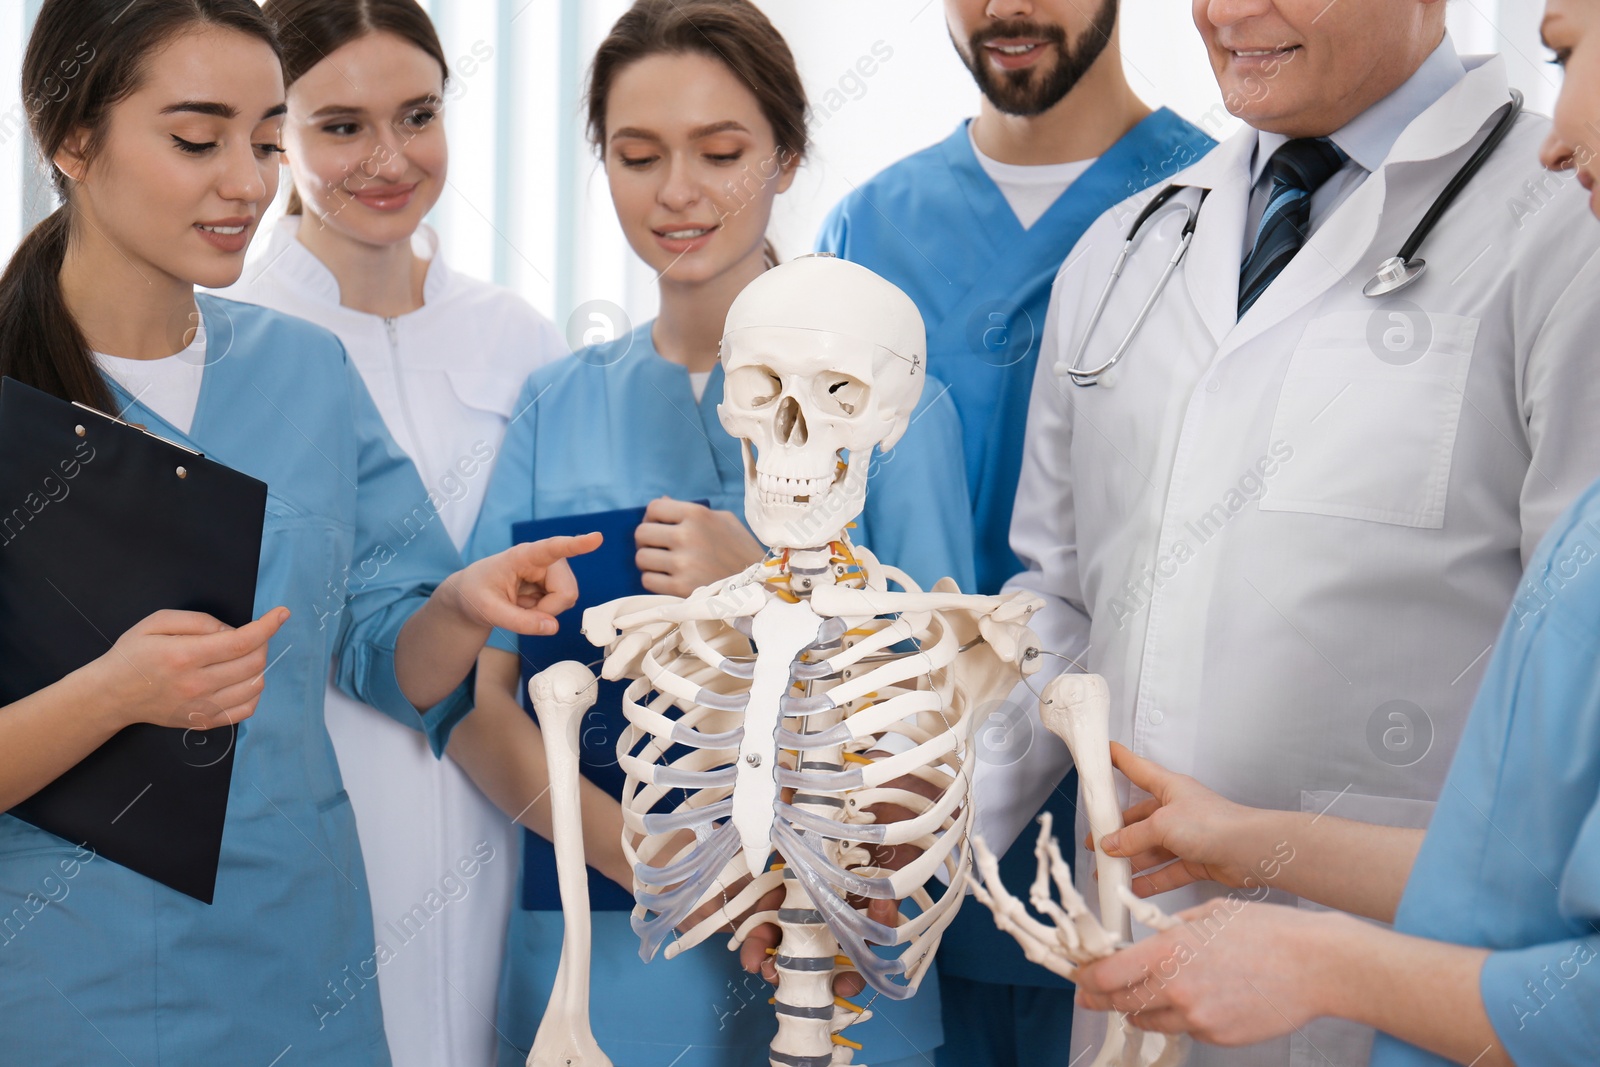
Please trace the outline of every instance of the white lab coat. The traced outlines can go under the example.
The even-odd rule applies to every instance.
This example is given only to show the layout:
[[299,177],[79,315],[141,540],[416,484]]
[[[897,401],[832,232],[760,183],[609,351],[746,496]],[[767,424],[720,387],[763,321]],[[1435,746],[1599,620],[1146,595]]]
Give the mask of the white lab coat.
[[[1572,176],[1546,175],[1536,161],[1549,121],[1525,114],[1420,250],[1431,269],[1398,299],[1426,312],[1409,314],[1361,294],[1361,286],[1402,243],[1509,99],[1503,60],[1467,59],[1468,74],[1404,131],[1385,162],[1342,202],[1242,321],[1235,314],[1255,130],[1241,131],[1175,180],[1209,190],[1192,246],[1110,384],[1082,390],[1052,371],[1071,358],[1141,199],[1105,215],[1077,246],[1056,279],[1032,401],[1011,544],[1029,568],[1010,583],[1046,596],[1036,627],[1047,649],[1079,657],[1111,684],[1113,739],[1244,804],[1422,827],[1438,796],[1479,678],[1525,562],[1559,511],[1600,474],[1600,383],[1594,349],[1600,334],[1600,230]],[[979,766],[978,827],[997,847],[1012,841],[1070,763],[1063,745],[1042,731],[1020,762]],[[1097,367],[1122,339],[1174,251],[1185,213],[1169,204],[1149,222],[1082,361]],[[1371,1031],[1323,1020],[1287,1039],[1244,1050],[1198,1049],[1195,1065],[1364,1064]],[[1175,911],[1221,891],[1213,884],[1157,898]],[[1099,1040],[1101,1017],[1078,1013],[1073,1045]],[[1091,886],[1080,815],[1079,887]]]
[[[513,823],[482,795],[453,761],[433,759],[425,737],[329,686],[325,696],[327,724],[354,810],[370,888],[377,941],[394,953],[378,971],[385,1029],[395,1067],[481,1066],[494,1062],[496,1005],[508,914],[517,880],[521,852]],[[283,218],[228,296],[306,318],[333,331],[343,343],[397,443],[414,461],[438,515],[426,499],[391,520],[396,552],[424,522],[442,521],[459,550],[472,530],[517,395],[532,370],[567,352],[551,323],[509,290],[451,271],[438,254],[438,237],[424,226],[413,241],[419,255],[430,258],[422,309],[390,320],[342,306],[334,275],[296,237],[301,218]],[[317,611],[308,604],[289,606],[296,611]]]

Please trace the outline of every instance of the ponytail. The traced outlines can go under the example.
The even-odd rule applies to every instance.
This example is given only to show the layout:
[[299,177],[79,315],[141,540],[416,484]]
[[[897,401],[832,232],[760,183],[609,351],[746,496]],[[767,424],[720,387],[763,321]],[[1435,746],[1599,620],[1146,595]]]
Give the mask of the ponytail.
[[20,243],[0,279],[0,374],[67,400],[76,401],[107,412],[115,412],[112,395],[83,334],[67,306],[61,289],[60,276],[70,237],[70,207],[64,204],[39,224]]

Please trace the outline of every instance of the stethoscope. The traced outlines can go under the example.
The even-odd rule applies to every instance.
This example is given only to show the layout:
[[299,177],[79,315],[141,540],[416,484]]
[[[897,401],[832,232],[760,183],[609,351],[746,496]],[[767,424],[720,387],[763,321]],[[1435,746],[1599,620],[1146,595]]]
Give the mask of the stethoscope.
[[[1084,354],[1146,221],[1180,192],[1191,187],[1168,184],[1136,217],[1096,304],[1070,366],[1063,372],[1076,386],[1087,387],[1099,384],[1101,377],[1123,359],[1191,245],[1200,210],[1211,190],[1199,187],[1199,198],[1192,207],[1183,204],[1187,216],[1179,235],[1179,241],[1154,288],[1116,350],[1098,367],[1084,370],[1081,365]],[[1385,260],[1362,289],[1365,296],[1376,299],[1388,296],[1413,284],[1426,270],[1426,261],[1416,258],[1416,253],[1464,187],[1475,177],[1491,154],[1507,136],[1523,108],[1524,96],[1513,88],[1511,98],[1491,132],[1447,184],[1396,255]]]

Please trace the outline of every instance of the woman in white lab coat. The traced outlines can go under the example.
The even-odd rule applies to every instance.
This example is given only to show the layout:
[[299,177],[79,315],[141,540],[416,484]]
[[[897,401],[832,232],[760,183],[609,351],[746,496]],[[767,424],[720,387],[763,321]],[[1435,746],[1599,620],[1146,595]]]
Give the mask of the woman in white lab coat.
[[[1456,56],[1442,8],[1415,0],[1345,0],[1325,13],[1283,2],[1248,16],[1219,4],[1195,8],[1222,85],[1247,126],[1174,180],[1187,188],[1150,218],[1092,333],[1091,317],[1135,211],[1108,212],[1086,235],[1057,277],[1035,385],[1011,545],[1030,567],[1013,582],[1045,594],[1049,606],[1034,620],[1047,649],[1079,658],[1111,683],[1112,739],[1241,803],[1415,828],[1428,824],[1504,611],[1541,535],[1600,470],[1600,387],[1591,358],[1600,315],[1586,271],[1599,267],[1600,243],[1575,182],[1536,163],[1549,120],[1524,112],[1420,248],[1429,269],[1405,292],[1375,300],[1362,290],[1511,106],[1504,59]],[[1344,160],[1309,198],[1308,238],[1254,302],[1240,300],[1242,265],[1254,247],[1278,152],[1325,133]],[[979,767],[980,825],[992,844],[1012,840],[1068,765],[1053,737],[1010,768]],[[1319,1050],[1336,1063],[1362,1062],[1370,1036],[1344,1024],[1315,1023],[1304,1032],[1198,1064],[1295,1064]],[[1207,190],[1190,247],[1118,366],[1091,389],[1060,375],[1084,344],[1082,367],[1104,364],[1130,332],[1176,250],[1189,212]],[[1268,93],[1248,96],[1234,84],[1286,40]],[[1173,892],[1160,905],[1178,911],[1219,891],[1210,883]],[[1362,79],[1372,63],[1405,64],[1382,84]]]
[[[367,0],[363,3],[273,0],[264,6],[284,42],[288,105],[284,141],[294,187],[290,208],[230,296],[308,319],[338,335],[395,438],[416,464],[429,495],[390,520],[397,547],[427,523],[442,523],[459,548],[470,533],[521,384],[533,370],[566,351],[552,325],[516,294],[453,271],[441,260],[438,236],[421,221],[444,189],[448,156],[442,109],[448,68],[435,30],[415,0]],[[451,760],[434,761],[424,736],[329,687],[325,713],[362,842],[378,939],[395,950],[379,981],[390,1051],[397,1067],[488,1063],[492,1054],[497,981],[517,867],[515,828]],[[360,565],[348,578],[353,586],[363,579]]]

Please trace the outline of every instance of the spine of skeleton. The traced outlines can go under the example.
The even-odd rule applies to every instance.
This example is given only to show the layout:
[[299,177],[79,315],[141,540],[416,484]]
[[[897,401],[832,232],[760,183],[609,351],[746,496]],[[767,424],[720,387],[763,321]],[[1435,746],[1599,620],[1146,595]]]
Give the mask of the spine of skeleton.
[[832,986],[838,945],[806,891],[791,875],[785,881],[786,894],[779,916],[782,939],[776,961],[778,978],[776,1005],[778,1029],[770,1048],[771,1067],[832,1067],[836,1064],[849,1062],[849,1049],[833,1043],[832,1022],[835,1013]]
[[[790,870],[785,869],[785,897],[778,916],[782,937],[776,961],[778,983],[775,997],[778,1031],[770,1047],[771,1067],[834,1067],[851,1063],[851,1047],[834,1042],[835,997],[833,983],[839,946],[806,890]],[[796,793],[792,801],[796,807],[829,819],[841,819],[845,800],[836,794]],[[842,769],[843,747],[806,751],[800,769],[833,773]],[[840,710],[808,716],[802,729],[819,733],[842,720],[844,713]],[[812,683],[813,694],[827,688],[827,683]]]

